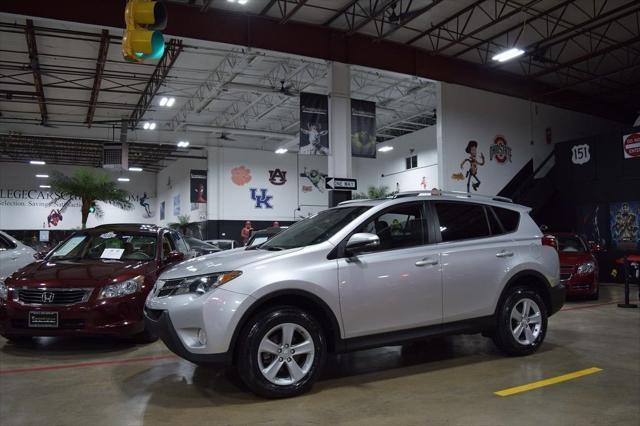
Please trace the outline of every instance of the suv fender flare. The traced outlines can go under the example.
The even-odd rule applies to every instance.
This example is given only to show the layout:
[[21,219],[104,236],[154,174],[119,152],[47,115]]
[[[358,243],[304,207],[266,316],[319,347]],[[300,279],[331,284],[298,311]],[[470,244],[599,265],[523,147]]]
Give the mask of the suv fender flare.
[[[251,317],[259,311],[277,299],[295,298],[308,306],[313,306],[314,310],[322,315],[318,320],[327,333],[327,339],[330,349],[339,352],[343,350],[343,346],[341,336],[341,329],[338,319],[332,309],[318,296],[310,292],[298,289],[282,289],[266,295],[254,301],[244,313],[240,319],[232,335],[229,347],[229,351],[232,359],[234,359],[237,340],[241,332]],[[322,320],[329,320],[328,324]]]
[[534,270],[524,270],[518,272],[511,277],[504,286],[498,299],[494,311],[494,317],[497,318],[498,310],[507,293],[510,288],[519,283],[528,281],[541,291],[541,296],[545,303],[549,315],[551,315],[553,309],[551,295],[551,286],[549,282],[543,274]]

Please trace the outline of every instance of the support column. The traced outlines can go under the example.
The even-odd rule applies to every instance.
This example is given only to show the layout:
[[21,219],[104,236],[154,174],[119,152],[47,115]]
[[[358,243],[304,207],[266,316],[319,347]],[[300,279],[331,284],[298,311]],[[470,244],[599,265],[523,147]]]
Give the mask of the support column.
[[[329,62],[329,125],[330,131],[329,135],[330,151],[328,158],[328,173],[330,177],[347,178],[352,177],[351,132],[351,121],[350,86],[351,78],[349,65],[336,62]],[[329,195],[329,206],[332,207],[343,201],[351,199],[351,191],[340,191],[330,190]]]

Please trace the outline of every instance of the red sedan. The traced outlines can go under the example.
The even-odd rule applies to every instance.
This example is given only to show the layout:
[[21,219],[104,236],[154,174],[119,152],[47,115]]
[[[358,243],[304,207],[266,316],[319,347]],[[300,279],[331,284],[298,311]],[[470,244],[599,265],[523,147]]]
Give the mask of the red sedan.
[[23,268],[0,283],[0,334],[10,340],[23,340],[35,336],[92,335],[131,336],[142,342],[155,340],[155,336],[145,330],[143,318],[144,303],[159,274],[168,267],[184,259],[189,254],[189,248],[180,235],[171,230],[150,225],[137,225],[106,225],[75,233],[42,259]]
[[597,250],[589,247],[579,235],[571,233],[556,233],[552,234],[557,238],[560,264],[560,277],[567,290],[567,296],[585,296],[589,299],[593,300],[597,300],[599,296],[598,265],[596,258],[593,253]]

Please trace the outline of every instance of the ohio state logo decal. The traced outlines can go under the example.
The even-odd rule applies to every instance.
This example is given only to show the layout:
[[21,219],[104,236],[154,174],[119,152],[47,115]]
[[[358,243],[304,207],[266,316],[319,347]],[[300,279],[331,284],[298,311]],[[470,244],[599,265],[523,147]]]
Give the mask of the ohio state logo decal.
[[274,185],[281,186],[279,185],[284,185],[287,181],[286,176],[287,172],[282,170],[278,168],[274,169],[276,170],[269,170],[269,182]]
[[490,146],[490,160],[493,160],[495,158],[496,161],[500,163],[505,163],[507,159],[511,162],[512,161],[511,156],[512,148],[508,146],[506,139],[502,136],[499,135],[495,137],[493,145]]

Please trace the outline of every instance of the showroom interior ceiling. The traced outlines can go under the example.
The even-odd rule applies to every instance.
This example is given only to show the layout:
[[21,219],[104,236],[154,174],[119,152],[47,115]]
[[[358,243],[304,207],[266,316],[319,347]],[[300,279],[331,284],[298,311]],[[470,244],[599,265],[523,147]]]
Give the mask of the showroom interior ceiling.
[[[323,60],[187,38],[168,39],[168,53],[161,63],[131,64],[124,61],[120,52],[121,29],[82,24],[0,14],[0,123],[4,132],[102,140],[118,140],[123,122],[129,126],[129,141],[169,143],[188,138],[196,146],[234,146],[269,150],[297,140],[299,91],[327,93],[327,63]],[[630,111],[638,108],[637,94],[640,80],[640,2],[628,0],[453,0],[250,0],[243,6],[223,0],[170,0],[177,7],[188,8],[191,14],[236,13],[272,20],[286,29],[288,24],[301,23],[342,33],[347,37],[358,34],[427,51],[434,58],[448,58],[474,64],[479,69],[518,75],[522,86],[544,87],[529,98],[543,102],[577,93],[595,101]],[[352,98],[374,100],[378,106],[378,139],[382,141],[432,125],[436,117],[435,83],[426,79],[354,66],[352,78]],[[522,57],[503,64],[491,60],[492,56],[515,44],[526,51]],[[157,104],[162,95],[177,99],[171,108],[162,108]],[[144,121],[156,122],[155,131],[143,131]]]

